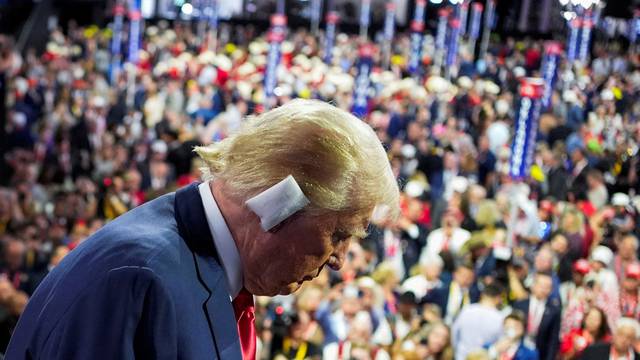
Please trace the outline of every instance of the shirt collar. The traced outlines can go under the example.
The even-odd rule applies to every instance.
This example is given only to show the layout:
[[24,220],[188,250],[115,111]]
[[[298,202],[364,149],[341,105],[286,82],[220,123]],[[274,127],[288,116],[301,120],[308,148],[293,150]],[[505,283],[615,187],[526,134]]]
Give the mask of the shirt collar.
[[231,300],[235,298],[241,290],[243,286],[243,277],[241,260],[235,242],[222,214],[214,198],[208,181],[201,183],[198,187],[202,200],[206,217],[216,250],[226,276],[229,293]]

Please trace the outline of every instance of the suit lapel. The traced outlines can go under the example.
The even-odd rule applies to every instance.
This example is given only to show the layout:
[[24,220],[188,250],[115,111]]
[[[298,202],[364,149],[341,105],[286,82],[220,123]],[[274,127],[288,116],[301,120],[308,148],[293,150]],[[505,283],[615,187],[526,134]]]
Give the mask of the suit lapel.
[[198,188],[198,184],[192,184],[177,191],[175,198],[175,211],[179,232],[193,253],[194,262],[200,283],[209,295],[203,299],[202,307],[212,335],[219,359],[243,359],[237,332],[237,325],[226,282],[223,269],[220,264],[218,257],[208,225]]
[[556,302],[557,300],[555,298],[551,298],[549,299],[548,299],[545,305],[545,309],[542,316],[539,327],[539,332],[543,327],[544,324],[545,328],[556,310],[557,306],[558,306]]

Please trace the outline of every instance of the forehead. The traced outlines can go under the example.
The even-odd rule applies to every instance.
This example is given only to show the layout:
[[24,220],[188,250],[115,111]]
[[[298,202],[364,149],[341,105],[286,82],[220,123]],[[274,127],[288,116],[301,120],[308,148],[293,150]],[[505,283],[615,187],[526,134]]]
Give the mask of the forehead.
[[516,326],[523,326],[523,325],[520,321],[513,318],[507,318],[505,321],[505,325]]
[[635,337],[636,333],[635,334],[635,330],[632,326],[626,325],[622,325],[624,326],[619,326],[616,332],[621,335],[631,337]]

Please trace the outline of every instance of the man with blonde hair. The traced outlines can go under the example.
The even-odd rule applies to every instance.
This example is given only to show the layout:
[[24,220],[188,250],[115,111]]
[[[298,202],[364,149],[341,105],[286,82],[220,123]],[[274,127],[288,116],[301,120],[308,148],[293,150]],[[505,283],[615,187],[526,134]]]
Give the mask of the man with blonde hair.
[[15,331],[7,352],[9,359],[131,359],[140,357],[159,359],[255,359],[256,343],[252,295],[289,294],[319,274],[325,266],[338,270],[342,265],[350,239],[364,236],[369,219],[376,208],[393,216],[398,208],[398,189],[384,150],[372,129],[356,118],[330,105],[316,101],[296,100],[247,121],[239,131],[219,143],[195,149],[206,163],[204,183],[193,184],[132,210],[108,224],[73,251],[48,275],[34,294]]

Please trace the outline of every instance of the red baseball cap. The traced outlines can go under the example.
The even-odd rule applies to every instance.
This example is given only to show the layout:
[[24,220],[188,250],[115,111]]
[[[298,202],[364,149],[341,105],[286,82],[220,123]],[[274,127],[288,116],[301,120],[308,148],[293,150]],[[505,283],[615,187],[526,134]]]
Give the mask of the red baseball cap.
[[627,266],[625,272],[625,276],[631,278],[636,279],[640,279],[640,264],[636,263],[632,263],[628,265]]
[[580,259],[576,261],[575,261],[573,265],[573,269],[574,271],[584,275],[590,272],[590,265],[588,260],[584,259]]

